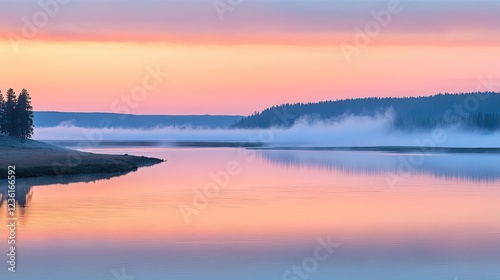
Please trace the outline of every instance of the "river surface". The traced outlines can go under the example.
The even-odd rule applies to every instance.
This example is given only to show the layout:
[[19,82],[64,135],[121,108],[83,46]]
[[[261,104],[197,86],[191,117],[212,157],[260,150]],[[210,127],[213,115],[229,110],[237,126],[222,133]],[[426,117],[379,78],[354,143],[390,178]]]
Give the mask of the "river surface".
[[[477,279],[500,280],[500,155],[480,154],[405,154],[376,152],[265,150],[233,148],[107,147],[91,150],[100,153],[144,155],[166,159],[165,163],[113,177],[98,175],[63,182],[54,178],[18,180],[17,273],[7,272],[6,230],[2,229],[1,251],[3,258],[0,279],[102,280],[199,279],[230,280],[240,279],[265,280],[398,279],[432,280]],[[7,210],[5,200],[0,207],[0,219],[6,221]]]

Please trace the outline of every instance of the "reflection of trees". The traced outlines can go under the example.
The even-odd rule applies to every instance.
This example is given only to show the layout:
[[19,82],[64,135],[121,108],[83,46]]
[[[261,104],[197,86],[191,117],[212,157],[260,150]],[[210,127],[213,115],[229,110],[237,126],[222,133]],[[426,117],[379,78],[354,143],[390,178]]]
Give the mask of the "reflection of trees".
[[21,207],[22,208],[28,207],[31,201],[33,195],[33,191],[31,186],[27,187],[21,188],[20,189],[16,189],[16,199],[17,205]]
[[[33,190],[31,186],[16,185],[15,195],[16,213],[19,217],[23,217],[27,215],[28,208],[31,203],[33,196]],[[8,189],[6,188],[0,190],[0,211],[7,213],[9,195],[8,197]]]
[[[26,187],[16,187],[15,196],[16,206],[21,207],[27,207],[29,204],[32,198],[33,194],[32,188],[33,187],[30,186]],[[7,206],[7,200],[9,199],[8,194],[8,189],[5,188],[0,190],[0,207],[2,207],[5,203]]]
[[417,154],[370,152],[322,151],[280,150],[260,150],[258,155],[268,162],[289,168],[308,168],[321,169],[331,172],[340,172],[348,174],[381,175],[387,174],[404,175],[408,173],[408,169],[413,174],[429,175],[440,178],[447,178],[475,182],[486,182],[500,180],[500,154],[455,154],[451,153],[447,154],[433,154],[421,155],[419,164],[411,164],[411,160],[417,159]]
[[[16,188],[15,192],[16,210],[19,217],[23,217],[26,216],[32,200],[33,198],[33,186],[44,186],[58,184],[67,184],[81,182],[85,183],[109,179],[127,174],[128,172],[123,173],[105,174],[78,175],[74,176],[49,177],[16,179]],[[0,211],[6,213],[8,205],[7,201],[8,199],[8,187],[0,187]]]
[[[15,214],[20,220],[20,222],[23,222],[27,216],[33,195],[32,187],[16,186],[15,196],[14,200],[15,200]],[[7,215],[9,205],[8,201],[9,197],[7,188],[2,188],[0,191],[0,207],[1,215]]]

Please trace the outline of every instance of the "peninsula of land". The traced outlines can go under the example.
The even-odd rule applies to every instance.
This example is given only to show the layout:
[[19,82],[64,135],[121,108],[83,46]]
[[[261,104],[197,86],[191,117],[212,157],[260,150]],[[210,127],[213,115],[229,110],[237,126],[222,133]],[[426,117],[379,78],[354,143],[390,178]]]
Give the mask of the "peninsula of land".
[[120,173],[134,171],[141,167],[155,165],[164,161],[161,159],[138,156],[98,154],[78,151],[48,144],[43,142],[31,140],[21,141],[12,137],[0,135],[0,179],[4,179],[8,177],[8,166],[15,166],[15,174],[16,178],[75,175],[90,174],[103,174]]

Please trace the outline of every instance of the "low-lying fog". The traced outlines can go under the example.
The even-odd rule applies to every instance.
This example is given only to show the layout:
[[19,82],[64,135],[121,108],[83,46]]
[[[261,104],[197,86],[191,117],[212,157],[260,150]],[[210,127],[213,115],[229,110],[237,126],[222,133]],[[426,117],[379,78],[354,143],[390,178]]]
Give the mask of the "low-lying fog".
[[118,141],[209,141],[263,143],[273,146],[317,147],[334,146],[338,147],[353,146],[423,146],[446,147],[500,147],[500,132],[494,132],[468,131],[457,127],[438,128],[426,131],[397,131],[392,128],[392,118],[389,113],[371,118],[367,117],[352,116],[334,121],[319,121],[313,122],[306,120],[300,121],[292,127],[287,129],[282,128],[262,129],[215,129],[160,127],[153,129],[90,128],[77,127],[70,124],[62,124],[56,127],[44,128],[35,128],[35,140],[82,140],[96,142],[109,140]]

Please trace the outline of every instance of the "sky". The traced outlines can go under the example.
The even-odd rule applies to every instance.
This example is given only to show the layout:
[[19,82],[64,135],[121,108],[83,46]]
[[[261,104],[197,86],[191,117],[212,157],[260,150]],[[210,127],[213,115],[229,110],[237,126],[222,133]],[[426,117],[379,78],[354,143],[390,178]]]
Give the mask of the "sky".
[[484,85],[484,77],[500,77],[500,1],[360,0],[146,0],[142,1],[118,0],[22,0],[18,1],[3,1],[0,16],[0,88],[4,93],[10,86],[17,91],[27,87],[37,111],[126,112],[136,114],[248,114],[282,103],[308,102],[372,96],[412,96],[429,95],[441,92],[464,92],[493,89]]

